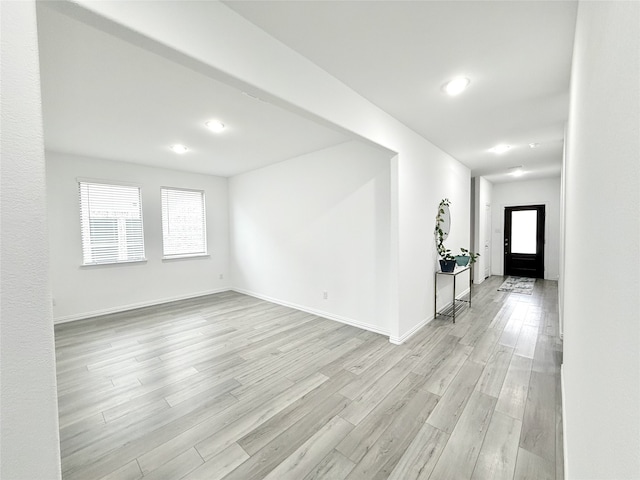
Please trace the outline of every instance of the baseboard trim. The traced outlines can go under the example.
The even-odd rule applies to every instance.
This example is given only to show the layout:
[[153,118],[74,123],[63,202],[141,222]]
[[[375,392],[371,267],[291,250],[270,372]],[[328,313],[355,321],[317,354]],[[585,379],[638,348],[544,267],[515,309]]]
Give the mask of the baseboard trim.
[[420,330],[435,318],[431,316],[420,322],[404,334],[399,337],[390,336],[389,341],[393,344],[397,345],[401,345]]
[[[469,293],[471,289],[467,288],[456,296],[456,300],[460,300],[467,296]],[[454,302],[448,302],[448,303],[441,307],[440,307],[438,311],[441,311],[446,310],[452,307],[453,303]]]
[[246,295],[287,307],[292,308],[324,318],[335,321],[386,336],[390,335],[389,331],[346,317],[334,314],[324,311],[297,304],[254,292],[240,288],[231,288],[232,291]]
[[182,300],[190,299],[208,295],[230,291],[231,287],[222,287],[224,288],[215,289],[207,291],[184,295],[177,296],[125,305],[76,314],[54,318],[54,324],[59,324],[82,320],[115,313],[119,313],[146,307],[155,306]]
[[564,369],[564,364],[562,364],[560,368],[561,394],[562,397],[561,402],[562,411],[563,445],[563,458],[564,478],[570,478],[568,469],[567,450],[566,418],[565,397]]
[[[389,342],[396,345],[401,345],[414,335],[421,329],[429,323],[436,318],[433,316],[429,316],[417,324],[404,334],[398,337],[390,336]],[[467,288],[466,290],[456,296],[456,299],[460,299],[466,296],[470,292],[470,288]],[[445,310],[451,307],[453,302],[450,302],[439,310]]]
[[471,288],[469,287],[455,297],[458,299],[459,299],[469,294],[471,290]]

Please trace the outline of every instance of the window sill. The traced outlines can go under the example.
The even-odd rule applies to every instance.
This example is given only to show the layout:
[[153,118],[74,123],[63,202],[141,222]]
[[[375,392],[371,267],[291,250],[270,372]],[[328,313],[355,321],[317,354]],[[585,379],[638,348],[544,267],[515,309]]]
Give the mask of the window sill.
[[182,255],[166,256],[162,257],[162,261],[182,260],[186,259],[201,258],[209,258],[211,254],[185,254],[187,255]]
[[143,263],[147,263],[146,257],[145,259],[116,262],[104,263],[80,264],[80,268],[106,267],[110,267],[122,265],[137,264]]

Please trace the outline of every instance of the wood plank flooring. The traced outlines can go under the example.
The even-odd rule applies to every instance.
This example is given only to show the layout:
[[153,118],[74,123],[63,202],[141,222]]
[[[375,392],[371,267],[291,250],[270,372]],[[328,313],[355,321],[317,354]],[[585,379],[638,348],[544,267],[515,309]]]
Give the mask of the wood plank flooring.
[[402,346],[391,345],[386,337],[233,292],[215,295],[55,326],[63,478],[69,480],[187,479],[192,480],[290,480],[563,479],[560,383],[562,345],[558,335],[557,282],[537,280],[532,296],[497,291],[504,277],[492,277],[474,288],[473,304],[452,323],[446,318],[435,319]]

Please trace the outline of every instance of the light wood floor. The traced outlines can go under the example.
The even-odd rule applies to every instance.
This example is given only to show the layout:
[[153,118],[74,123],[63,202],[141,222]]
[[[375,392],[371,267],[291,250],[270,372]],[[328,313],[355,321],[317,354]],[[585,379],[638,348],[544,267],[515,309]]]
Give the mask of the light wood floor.
[[504,278],[492,277],[474,289],[473,306],[458,317],[456,325],[438,317],[402,346],[391,345],[386,337],[232,292],[56,326],[56,341],[63,478],[70,480],[117,479],[287,480],[544,479],[563,479],[560,383],[558,374],[563,350],[558,338],[557,283],[537,280],[533,296],[496,291]]

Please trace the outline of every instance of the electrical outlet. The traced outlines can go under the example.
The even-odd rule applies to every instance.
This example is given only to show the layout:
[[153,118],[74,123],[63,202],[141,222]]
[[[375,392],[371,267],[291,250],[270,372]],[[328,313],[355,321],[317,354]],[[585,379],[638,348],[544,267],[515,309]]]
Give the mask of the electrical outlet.
[[221,273],[219,276],[220,281],[221,280],[224,279],[224,274]]
[[56,307],[54,306],[56,306],[56,302],[55,298],[52,298],[52,306]]
[[328,299],[328,293],[327,291],[323,291],[323,299],[326,300]]

